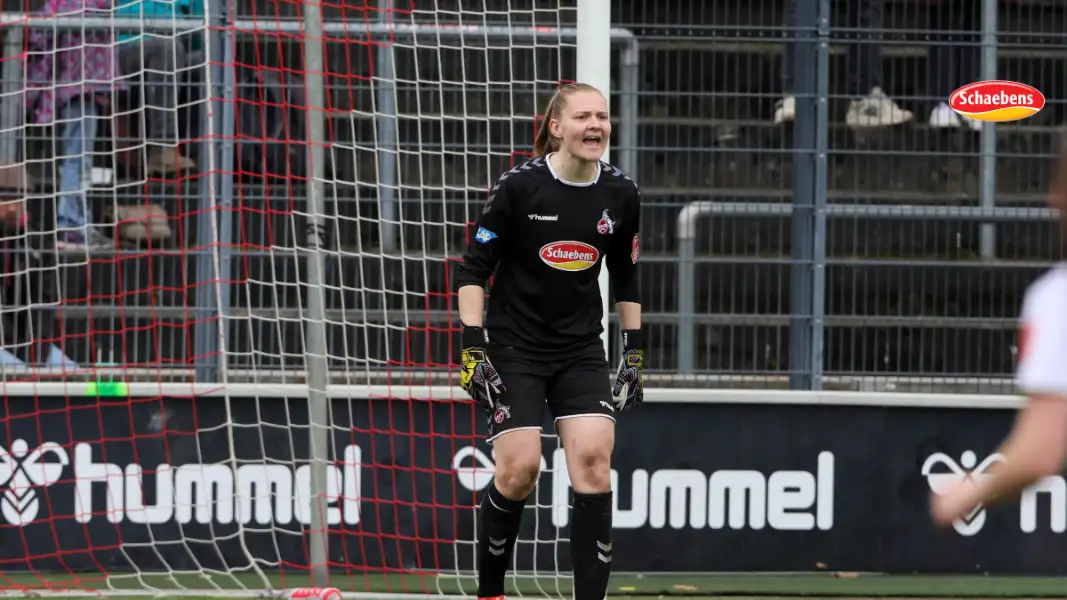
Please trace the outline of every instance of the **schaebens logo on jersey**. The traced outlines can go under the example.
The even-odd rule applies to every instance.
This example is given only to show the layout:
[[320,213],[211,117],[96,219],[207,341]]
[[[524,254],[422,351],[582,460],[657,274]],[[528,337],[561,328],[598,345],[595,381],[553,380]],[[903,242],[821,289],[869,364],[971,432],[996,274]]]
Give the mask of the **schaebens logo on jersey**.
[[595,265],[599,257],[599,252],[594,246],[576,241],[560,241],[544,245],[540,250],[540,256],[543,262],[555,269],[566,271],[581,271],[586,270]]

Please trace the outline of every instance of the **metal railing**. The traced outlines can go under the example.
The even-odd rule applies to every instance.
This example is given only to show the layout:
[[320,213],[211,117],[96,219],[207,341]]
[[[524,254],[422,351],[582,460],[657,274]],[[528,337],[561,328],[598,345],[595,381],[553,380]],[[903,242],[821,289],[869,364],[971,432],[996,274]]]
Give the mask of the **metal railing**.
[[[828,0],[795,0],[795,20],[782,26],[786,2],[708,2],[685,4],[690,18],[671,14],[673,3],[631,3],[615,8],[613,110],[617,121],[612,160],[638,180],[643,190],[643,289],[653,377],[664,384],[883,389],[922,380],[927,390],[960,384],[975,392],[1004,387],[1013,305],[1028,278],[1053,259],[1047,247],[1031,252],[1004,250],[1015,235],[1042,241],[1033,224],[1053,222],[1057,215],[1042,206],[1045,175],[1018,166],[1050,152],[1038,138],[1056,133],[1052,124],[997,126],[928,143],[933,128],[922,124],[893,134],[843,127],[834,111],[846,98],[833,84],[857,48],[872,44],[862,27],[841,25]],[[197,248],[219,247],[219,254],[193,249],[196,282],[232,280],[238,255],[265,280],[282,271],[298,273],[317,240],[304,239],[306,216],[326,215],[325,225],[372,231],[374,240],[345,248],[334,241],[327,254],[324,308],[315,317],[339,345],[354,337],[379,338],[357,366],[372,371],[402,363],[434,377],[446,377],[448,335],[424,342],[438,353],[428,360],[407,347],[413,332],[429,337],[455,327],[454,305],[439,299],[447,295],[449,262],[461,252],[462,231],[481,201],[480,186],[498,170],[496,136],[517,140],[515,112],[537,114],[542,96],[527,91],[544,62],[560,61],[577,32],[570,21],[545,28],[488,20],[476,25],[406,25],[358,20],[326,22],[326,82],[328,135],[336,135],[309,164],[310,179],[291,179],[280,193],[235,178],[234,100],[242,83],[234,78],[241,44],[290,43],[304,25],[290,18],[230,18],[220,12],[203,20],[77,19],[36,23],[20,14],[4,16],[8,48],[20,47],[23,25],[205,31],[213,41],[208,80],[216,130],[200,137],[201,156],[214,164],[210,181],[189,188],[202,202],[220,209],[185,214]],[[981,66],[967,77],[1028,76],[1034,69],[1000,64],[1034,55],[1053,62],[1061,34],[1022,19],[993,0],[982,0],[979,25],[965,42],[931,40],[938,31],[914,21],[915,7],[906,0],[888,2],[886,23],[875,26],[883,55],[896,62],[884,85],[923,122],[919,107],[936,94],[915,83],[928,49],[958,45],[979,49]],[[235,286],[200,285],[185,314],[194,315],[196,378],[210,381],[221,369],[218,327],[241,323],[240,337],[259,338],[307,316],[304,296],[257,303],[266,288],[248,286],[241,301]],[[506,114],[493,105],[491,75],[472,89],[455,74],[495,51],[466,43],[473,38],[501,44],[516,57],[510,93],[524,106]],[[294,230],[283,251],[242,246],[235,232],[249,202],[264,203],[269,214],[291,201],[300,203],[287,226]],[[79,318],[181,318],[181,302],[165,306],[72,306],[66,314]],[[785,95],[765,76],[780,54],[789,59],[795,109],[791,126],[772,124],[768,108]],[[994,308],[954,299],[901,308],[915,296],[963,295],[989,277],[1006,289]],[[4,61],[3,131],[17,128],[17,59]],[[357,40],[375,44],[366,73],[342,63]],[[937,356],[993,345],[999,354],[952,362]],[[299,369],[286,367],[290,349],[275,349],[280,380]],[[864,279],[863,270],[880,273],[894,297]],[[344,353],[331,352],[333,376],[345,378]],[[936,186],[914,181],[955,167]],[[932,283],[940,276],[965,282],[943,290]],[[339,283],[345,271],[360,271],[357,283]],[[926,252],[924,244],[944,246],[956,236],[957,247]],[[462,110],[478,127],[447,117]],[[446,51],[467,57],[450,62],[440,58]],[[315,209],[303,197],[327,199]],[[1048,114],[1060,110],[1050,93]],[[996,330],[996,339],[969,337]],[[450,181],[450,169],[470,178]],[[438,56],[413,58],[429,48]],[[0,148],[15,148],[9,136]]]

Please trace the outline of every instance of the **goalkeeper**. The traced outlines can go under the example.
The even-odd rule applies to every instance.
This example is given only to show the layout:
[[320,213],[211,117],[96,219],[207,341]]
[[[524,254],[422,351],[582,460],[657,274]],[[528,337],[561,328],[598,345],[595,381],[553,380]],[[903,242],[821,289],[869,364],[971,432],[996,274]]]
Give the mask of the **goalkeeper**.
[[[458,272],[457,283],[462,326],[461,384],[473,399],[487,407],[488,439],[495,449],[495,478],[481,504],[478,546],[479,598],[502,598],[505,578],[526,501],[537,481],[541,457],[541,429],[546,401],[563,446],[574,494],[571,539],[575,600],[604,600],[612,561],[610,459],[614,444],[615,415],[642,403],[643,346],[637,275],[640,198],[636,184],[616,168],[600,161],[612,133],[605,97],[595,88],[581,83],[562,86],[549,103],[535,142],[536,158],[503,174],[493,188]],[[603,306],[597,278],[606,258],[623,333],[622,357],[613,383],[607,378],[608,366],[601,339]],[[483,325],[484,284],[495,276]]]

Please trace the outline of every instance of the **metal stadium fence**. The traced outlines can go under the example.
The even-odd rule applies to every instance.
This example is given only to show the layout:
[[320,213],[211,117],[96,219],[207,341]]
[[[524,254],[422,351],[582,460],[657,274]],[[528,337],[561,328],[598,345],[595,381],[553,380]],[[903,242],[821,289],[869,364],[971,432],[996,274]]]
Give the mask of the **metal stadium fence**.
[[[59,316],[63,350],[74,362],[157,378],[214,381],[225,363],[230,376],[299,382],[307,374],[306,345],[325,337],[325,364],[334,378],[447,380],[458,322],[449,277],[491,180],[530,151],[538,114],[559,81],[575,79],[576,11],[572,3],[519,0],[382,2],[375,8],[322,3],[322,65],[307,63],[307,3],[233,0],[178,19],[126,16],[108,1],[89,14],[34,18],[40,7],[4,2],[2,155],[5,164],[24,169],[32,184],[29,228],[6,238],[56,257],[21,271],[59,273],[43,285],[56,293],[29,301]],[[614,3],[612,18],[611,104],[616,120],[612,159],[643,186],[643,301],[650,345],[650,386],[1009,392],[1019,300],[1027,284],[1059,256],[1058,232],[1043,200],[1061,118],[1067,11],[1053,1],[777,0],[644,0]],[[92,249],[54,250],[62,173],[58,127],[38,122],[25,104],[26,61],[37,55],[35,32],[105,38],[120,47],[129,32],[148,31],[188,52],[177,76],[160,84],[147,64],[113,75],[95,141],[83,150],[94,166],[85,195],[90,217],[115,244]],[[1043,112],[1019,123],[973,127],[946,107],[947,95],[966,82],[999,78],[1034,84],[1049,100]],[[143,152],[154,109],[144,109],[153,85],[169,86],[170,104],[160,111],[177,124],[180,150],[197,164],[178,174],[156,172]],[[130,229],[138,208],[153,205],[165,212],[170,234],[162,241]],[[318,285],[309,284],[310,248],[325,247]],[[323,143],[312,143],[308,123],[320,123]],[[5,298],[6,312],[25,307]]]

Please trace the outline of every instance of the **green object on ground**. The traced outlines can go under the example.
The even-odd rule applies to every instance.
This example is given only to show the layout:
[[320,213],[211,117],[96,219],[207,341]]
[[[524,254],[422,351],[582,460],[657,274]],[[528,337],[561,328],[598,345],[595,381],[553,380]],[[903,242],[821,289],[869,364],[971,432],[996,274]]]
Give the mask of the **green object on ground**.
[[96,382],[89,382],[87,385],[86,396],[110,397],[126,397],[129,395],[127,386],[125,382],[117,381],[100,381]]

